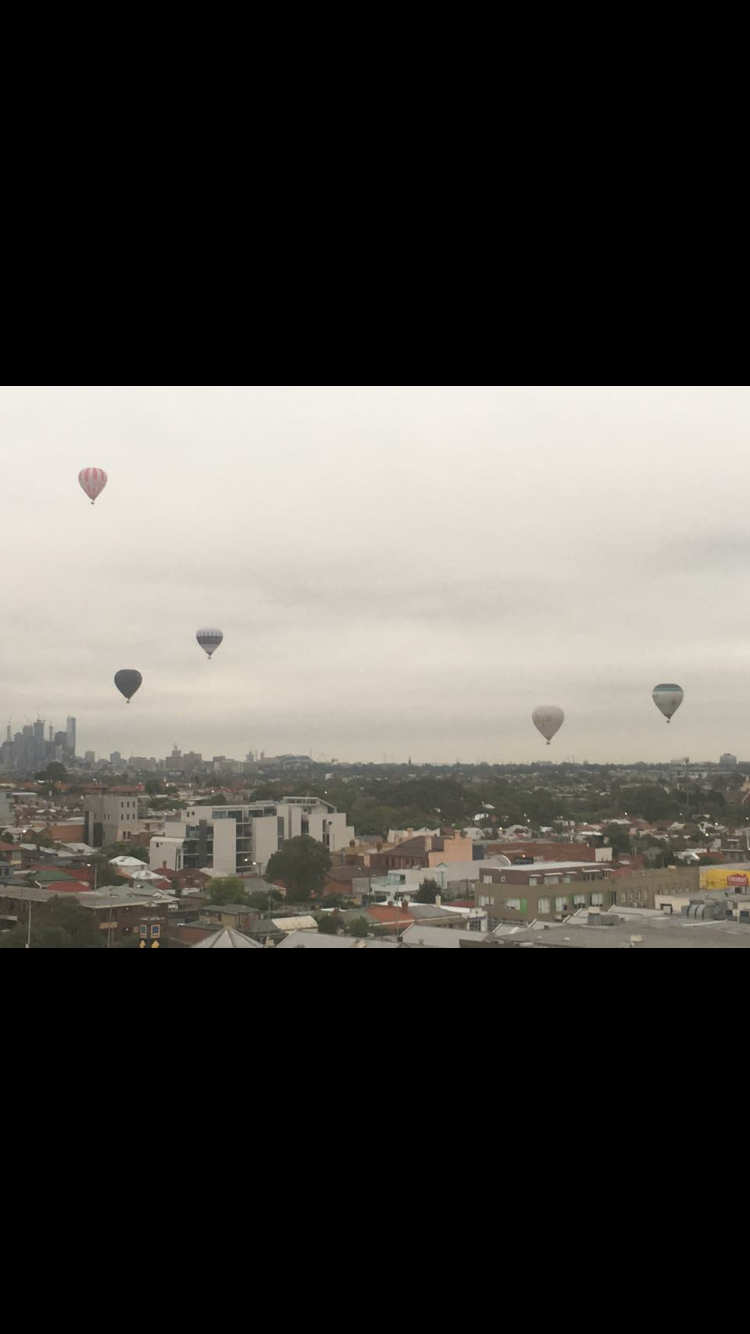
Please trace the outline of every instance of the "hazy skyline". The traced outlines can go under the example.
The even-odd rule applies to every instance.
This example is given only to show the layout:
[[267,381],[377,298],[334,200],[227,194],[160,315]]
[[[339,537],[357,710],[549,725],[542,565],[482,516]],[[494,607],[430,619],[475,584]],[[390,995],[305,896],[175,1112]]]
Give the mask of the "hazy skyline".
[[[76,715],[79,752],[164,755],[173,747],[242,758],[249,749],[364,760],[497,761],[715,759],[726,749],[750,759],[744,588],[750,542],[741,504],[750,483],[750,387],[5,387],[0,390],[0,435],[4,448],[4,581],[0,703],[16,732],[40,713],[59,728]],[[531,711],[539,704],[560,704],[568,720],[550,750],[531,726]],[[652,687],[666,680],[683,685],[686,701],[669,729],[651,702]],[[110,485],[93,510],[77,485],[81,467],[105,467]],[[113,674],[126,666],[142,671],[145,684],[129,709],[114,688]],[[210,664],[194,640],[201,625],[221,626],[226,641]]]

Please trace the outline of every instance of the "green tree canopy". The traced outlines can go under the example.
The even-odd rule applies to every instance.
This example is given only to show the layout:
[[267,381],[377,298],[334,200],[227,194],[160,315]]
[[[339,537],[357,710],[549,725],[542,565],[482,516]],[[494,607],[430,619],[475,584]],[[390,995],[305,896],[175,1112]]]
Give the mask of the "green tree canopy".
[[433,879],[425,879],[420,885],[416,899],[419,904],[435,904],[437,898],[440,893],[440,887],[437,881]]
[[363,916],[350,920],[347,926],[347,934],[354,937],[361,938],[367,938],[370,934],[372,929],[372,925],[367,917]]
[[[277,889],[270,891],[257,891],[249,893],[247,899],[248,905],[254,909],[263,912],[267,912],[270,898],[271,906],[283,902],[284,898],[283,893]],[[241,903],[245,900],[239,900]]]
[[629,830],[627,826],[616,824],[610,824],[605,827],[604,833],[609,842],[614,854],[627,854],[630,850],[630,841]]
[[266,869],[266,878],[270,881],[281,880],[287,888],[289,902],[302,902],[322,892],[327,874],[332,864],[330,855],[324,846],[308,836],[301,836],[288,841],[270,860]]
[[341,914],[337,911],[332,913],[321,914],[316,918],[318,929],[321,934],[339,935],[342,923]]
[[97,857],[90,865],[95,874],[95,882],[98,890],[109,886],[117,886],[124,888],[127,883],[116,867],[110,865],[109,857],[101,855]]
[[34,775],[37,781],[52,783],[63,782],[68,776],[65,766],[59,762],[55,761],[50,763],[44,771]]
[[[105,944],[96,913],[83,907],[73,896],[57,895],[44,904],[33,903],[32,908],[31,948],[103,948]],[[8,932],[0,932],[0,948],[26,948],[28,936],[27,924],[20,924]]]
[[210,904],[214,906],[220,906],[232,904],[253,906],[246,882],[239,878],[230,876],[218,878],[211,880],[206,887],[206,893]]

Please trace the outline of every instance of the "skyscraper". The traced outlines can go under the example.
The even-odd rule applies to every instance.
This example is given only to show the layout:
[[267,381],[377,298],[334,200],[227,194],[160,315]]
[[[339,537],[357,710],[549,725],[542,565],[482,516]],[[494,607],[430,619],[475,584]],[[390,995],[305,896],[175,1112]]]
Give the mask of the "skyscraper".
[[76,719],[73,717],[67,717],[66,740],[67,747],[71,755],[75,756],[76,752]]

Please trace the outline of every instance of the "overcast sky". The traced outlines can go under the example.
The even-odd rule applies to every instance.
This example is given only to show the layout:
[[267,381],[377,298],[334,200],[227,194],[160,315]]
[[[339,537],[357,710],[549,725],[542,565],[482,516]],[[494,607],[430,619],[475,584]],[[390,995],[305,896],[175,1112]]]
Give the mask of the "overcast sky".
[[[78,718],[79,750],[163,756],[173,746],[242,759],[249,749],[351,759],[438,761],[618,760],[715,759],[726,749],[750,759],[748,587],[750,467],[750,387],[98,387],[0,388],[0,436],[4,453],[2,525],[4,560],[0,704],[16,730],[39,715],[63,728],[68,712]],[[650,700],[654,684],[674,681],[685,688],[686,701],[669,730]],[[534,706],[559,703],[568,717],[550,751],[529,722]],[[110,486],[93,510],[77,485],[81,467],[105,467]],[[145,684],[129,709],[115,690],[112,676],[123,666],[141,670]],[[193,638],[200,625],[221,626],[227,639],[210,665]]]

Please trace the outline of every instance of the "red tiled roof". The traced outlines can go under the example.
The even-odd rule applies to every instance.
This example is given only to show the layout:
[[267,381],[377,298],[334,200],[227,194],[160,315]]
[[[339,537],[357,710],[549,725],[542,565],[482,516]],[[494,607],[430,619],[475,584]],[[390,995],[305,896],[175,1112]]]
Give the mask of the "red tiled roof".
[[4,842],[0,844],[0,852],[12,852],[17,850],[17,844],[9,844]]
[[375,923],[381,925],[397,925],[401,927],[414,924],[415,920],[406,910],[382,906],[376,906],[367,908],[367,916]]

